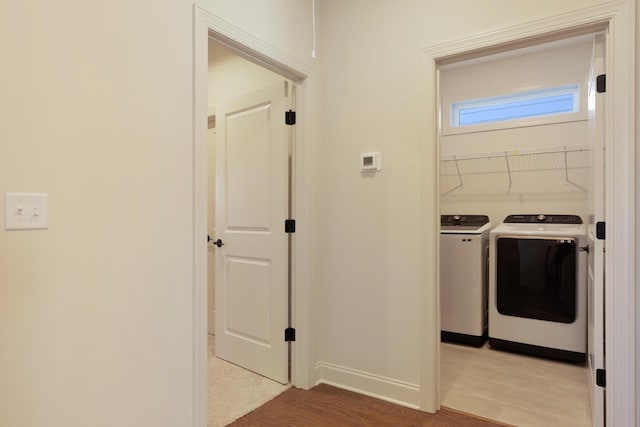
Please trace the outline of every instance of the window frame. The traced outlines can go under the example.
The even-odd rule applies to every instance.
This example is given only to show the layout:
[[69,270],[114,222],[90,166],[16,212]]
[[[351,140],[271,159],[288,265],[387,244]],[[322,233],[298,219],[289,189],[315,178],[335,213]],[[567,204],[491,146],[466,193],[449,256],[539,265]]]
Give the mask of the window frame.
[[[464,100],[456,99],[443,99],[441,115],[441,131],[443,135],[451,135],[499,130],[542,125],[588,120],[586,89],[584,82],[571,82],[573,83],[528,87],[499,94],[495,93]],[[575,91],[574,106],[578,110],[573,112],[547,114],[515,119],[508,119],[476,124],[462,125],[456,125],[457,119],[454,115],[460,106],[489,105],[493,102],[504,100],[505,103],[529,97],[534,97],[542,93],[559,94],[568,93],[571,88]]]

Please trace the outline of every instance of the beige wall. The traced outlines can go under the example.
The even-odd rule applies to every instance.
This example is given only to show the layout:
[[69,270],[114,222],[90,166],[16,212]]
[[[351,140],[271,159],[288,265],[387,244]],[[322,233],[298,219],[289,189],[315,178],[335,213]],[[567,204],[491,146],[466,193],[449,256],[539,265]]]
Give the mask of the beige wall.
[[[0,426],[192,426],[192,339],[193,228],[192,91],[192,3],[186,0],[88,3],[76,0],[54,2],[9,0],[0,7],[0,47],[3,54],[3,97],[0,107],[0,191],[49,192],[49,231],[0,232]],[[319,59],[311,63],[310,1],[199,0],[196,4],[302,62],[320,67],[307,84],[307,142],[313,161],[301,174],[311,191],[302,197],[310,203],[308,230],[299,231],[310,235],[311,275],[314,319],[299,317],[299,321],[315,325],[311,359],[397,383],[416,384],[419,380],[420,219],[418,212],[420,133],[419,88],[423,47],[603,3],[599,0],[515,2],[511,0],[407,1],[319,0]],[[362,177],[357,168],[359,152],[381,150],[384,170],[374,177]]]
[[[368,390],[413,404],[419,403],[391,393],[399,387],[420,384],[420,326],[424,313],[420,313],[421,279],[420,239],[423,219],[419,217],[420,178],[423,166],[419,164],[421,149],[421,101],[419,97],[424,47],[551,16],[604,2],[583,0],[523,2],[504,0],[470,0],[453,2],[412,0],[399,2],[357,0],[345,1],[332,0],[320,2],[321,46],[318,56],[322,63],[322,116],[323,130],[320,180],[323,186],[320,215],[323,223],[321,269],[323,277],[317,300],[319,305],[317,359],[338,373],[352,387],[361,387],[363,374],[379,388]],[[373,177],[361,175],[357,167],[359,153],[381,150],[383,170]]]
[[92,426],[185,425],[191,424],[192,384],[192,242],[191,75],[192,13],[189,1],[173,1],[159,6],[152,1],[93,3],[66,1],[3,2],[0,14],[1,51],[5,52],[3,78],[6,83],[0,108],[0,191],[48,192],[49,196],[49,230],[41,231],[0,232],[0,389],[0,426]]
[[[54,2],[8,0],[0,6],[0,49],[3,53],[3,91],[0,112],[0,195],[9,191],[49,193],[49,230],[0,232],[0,426],[21,427],[116,426],[193,426],[193,211],[192,113],[193,109],[193,3],[187,0],[86,2],[74,0]],[[245,27],[285,50],[290,44],[283,37],[303,20],[302,11],[281,7],[269,21],[278,25],[267,26],[242,22]],[[235,1],[219,2],[236,16],[226,16],[233,24],[245,11]],[[4,212],[4,197],[0,197],[0,212]]]

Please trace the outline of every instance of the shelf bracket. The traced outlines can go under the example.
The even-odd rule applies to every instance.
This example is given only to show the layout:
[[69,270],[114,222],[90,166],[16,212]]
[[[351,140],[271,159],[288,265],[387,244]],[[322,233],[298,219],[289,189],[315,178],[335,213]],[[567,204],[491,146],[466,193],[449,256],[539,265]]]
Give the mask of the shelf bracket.
[[509,163],[507,150],[506,152],[505,150],[504,155],[505,161],[508,174],[509,184],[508,188],[509,192],[512,186],[512,182],[511,169]]
[[461,176],[461,174],[456,156],[453,156],[453,160],[456,168],[459,184],[457,185],[453,188],[444,193],[442,193],[443,196],[448,194],[462,187],[463,186],[463,182]]
[[568,169],[568,155],[567,146],[565,146],[564,155],[565,175],[566,184],[567,183],[571,184],[574,186],[585,192],[589,191],[584,187],[574,182],[569,178]]

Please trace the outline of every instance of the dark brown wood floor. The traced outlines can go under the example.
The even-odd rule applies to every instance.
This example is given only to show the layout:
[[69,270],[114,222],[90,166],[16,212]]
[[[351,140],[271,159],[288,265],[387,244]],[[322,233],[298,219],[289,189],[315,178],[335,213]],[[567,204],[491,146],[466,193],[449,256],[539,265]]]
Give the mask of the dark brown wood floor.
[[436,414],[429,414],[370,397],[322,384],[307,391],[292,388],[250,413],[232,423],[231,427],[254,426],[376,426],[470,427],[483,427],[506,426],[503,424],[444,408]]

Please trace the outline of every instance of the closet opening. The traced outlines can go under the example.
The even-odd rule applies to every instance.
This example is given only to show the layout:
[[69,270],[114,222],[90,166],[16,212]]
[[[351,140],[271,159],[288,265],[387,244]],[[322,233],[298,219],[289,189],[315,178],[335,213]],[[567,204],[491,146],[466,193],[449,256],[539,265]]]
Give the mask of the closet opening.
[[595,374],[604,359],[603,256],[592,256],[595,245],[593,218],[602,215],[604,202],[603,133],[604,101],[596,86],[597,76],[605,72],[605,36],[601,33],[588,33],[437,65],[438,115],[440,247],[439,252],[440,333],[440,396],[442,405],[506,423],[521,425],[601,425],[593,422],[604,417],[603,390],[596,385]]

